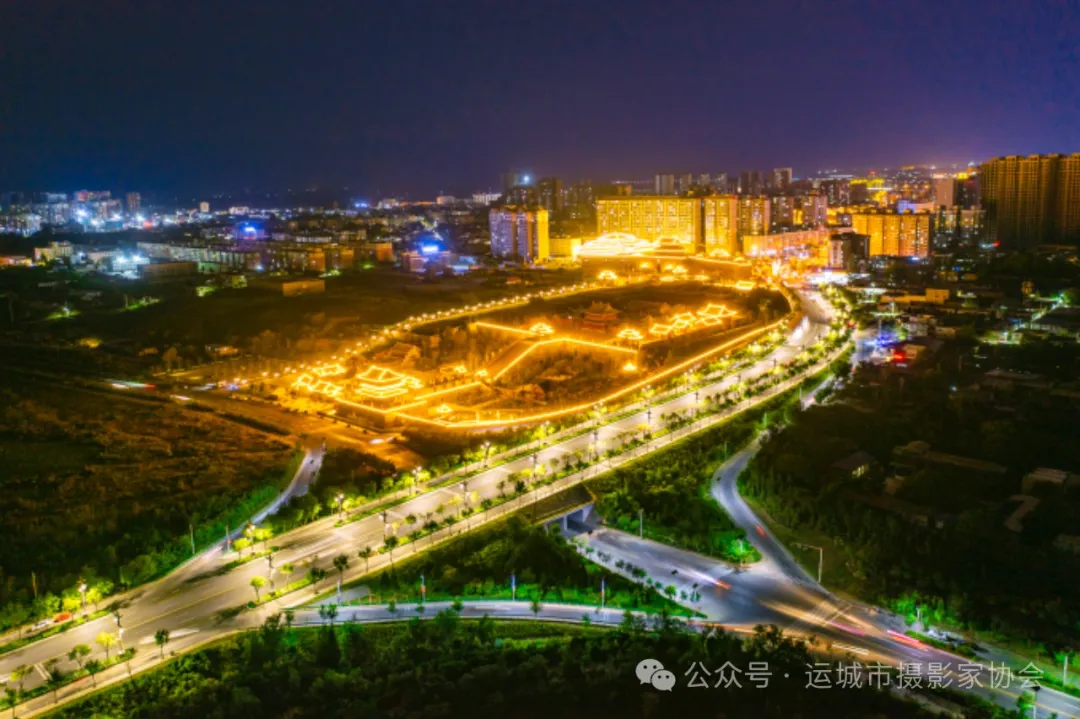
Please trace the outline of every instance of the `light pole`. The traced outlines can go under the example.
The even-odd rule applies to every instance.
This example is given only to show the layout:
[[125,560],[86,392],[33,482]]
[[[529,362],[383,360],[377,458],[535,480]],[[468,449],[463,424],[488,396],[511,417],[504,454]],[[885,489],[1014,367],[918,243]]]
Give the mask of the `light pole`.
[[386,531],[388,523],[388,512],[383,510],[382,514],[383,526],[383,530],[384,542],[386,537]]
[[592,432],[593,445],[594,451],[594,459],[598,461],[599,459],[598,431],[596,428]]
[[511,578],[512,601],[516,601],[516,576],[512,571]]
[[823,560],[823,548],[821,547],[801,543],[796,545],[804,549],[817,550],[819,553],[819,558],[817,578],[818,585],[820,585],[822,580]]
[[78,588],[78,590],[81,596],[81,601],[82,609],[85,616],[86,610],[86,597],[87,585],[85,582],[81,582]]
[[411,494],[415,495],[418,490],[422,469],[422,467],[418,466],[414,469],[414,482],[412,488]]
[[639,509],[639,538],[643,538],[643,509]]
[[488,455],[491,445],[490,441],[485,441],[483,445],[484,449],[483,466],[486,469],[488,465]]
[[344,494],[339,492],[336,496],[338,506],[339,520],[343,519],[343,510]]

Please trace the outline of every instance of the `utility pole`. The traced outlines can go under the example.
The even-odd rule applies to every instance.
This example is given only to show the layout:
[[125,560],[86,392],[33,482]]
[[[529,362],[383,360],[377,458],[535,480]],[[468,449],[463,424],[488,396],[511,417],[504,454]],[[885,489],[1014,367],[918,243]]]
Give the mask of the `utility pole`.
[[194,557],[196,550],[193,533],[193,525],[189,522],[189,530],[191,545],[192,554]]
[[639,509],[639,538],[643,538],[643,509]]

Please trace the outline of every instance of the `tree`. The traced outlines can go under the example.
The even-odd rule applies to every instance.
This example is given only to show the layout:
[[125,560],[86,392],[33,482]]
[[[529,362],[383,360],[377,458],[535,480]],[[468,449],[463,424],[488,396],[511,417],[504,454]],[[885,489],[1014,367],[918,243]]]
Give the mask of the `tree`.
[[57,700],[57,693],[60,686],[64,683],[65,675],[59,668],[59,658],[54,657],[45,661],[43,664],[47,677],[47,684],[53,695],[54,704]]
[[96,659],[92,659],[87,661],[85,667],[92,677],[93,684],[96,688],[96,674],[103,669],[102,661]]
[[392,616],[396,614],[397,608],[396,601],[392,600],[387,604],[387,610]]
[[250,585],[254,590],[256,597],[256,603],[258,603],[260,598],[260,591],[267,583],[266,578],[260,575],[256,575],[250,579]]
[[384,545],[387,549],[389,553],[391,562],[391,566],[393,567],[393,550],[399,543],[399,539],[395,536],[389,536],[384,541]]
[[81,671],[87,658],[91,652],[91,647],[86,644],[77,644],[68,653],[68,659],[75,662]]
[[12,719],[15,719],[15,707],[19,700],[19,691],[9,686],[5,686],[5,690],[6,703],[12,711]]
[[290,632],[295,618],[295,610],[291,609],[286,609],[284,612],[285,617],[286,625]]
[[117,635],[106,632],[102,632],[97,635],[95,642],[105,650],[106,660],[108,662],[110,649],[117,644]]
[[154,640],[159,648],[162,661],[164,657],[164,648],[170,638],[170,633],[166,628],[161,628],[156,631],[154,635]]
[[538,597],[534,597],[530,604],[530,608],[536,618],[542,610],[542,605]]
[[243,550],[251,546],[252,543],[250,539],[244,538],[242,537],[237,539],[233,543],[233,548],[237,551],[240,558],[243,558]]
[[289,582],[289,577],[294,573],[295,569],[294,565],[291,563],[285,563],[280,566],[278,571],[285,576],[286,589]]
[[338,614],[338,607],[334,604],[326,604],[319,607],[318,612],[321,619],[328,622],[333,626],[334,621]]
[[459,598],[455,598],[451,605],[451,609],[455,612],[459,614],[461,613],[464,607],[462,600]]
[[358,557],[365,561],[365,575],[369,570],[369,562],[370,558],[373,554],[372,547],[368,546],[358,552]]
[[23,681],[34,671],[32,665],[18,665],[12,672],[10,679],[18,684],[18,689],[21,694],[23,687]]
[[333,560],[333,566],[339,571],[339,584],[343,579],[343,572],[348,566],[349,562],[348,557],[344,554],[338,554]]

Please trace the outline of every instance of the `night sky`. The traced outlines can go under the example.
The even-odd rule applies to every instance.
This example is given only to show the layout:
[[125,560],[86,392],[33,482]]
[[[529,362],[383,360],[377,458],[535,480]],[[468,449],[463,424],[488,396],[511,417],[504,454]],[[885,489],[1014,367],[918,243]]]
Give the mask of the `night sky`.
[[0,5],[0,189],[69,191],[82,188],[191,193],[347,185],[356,196],[400,194],[417,199],[442,191],[462,193],[498,185],[500,172],[516,167],[570,179],[644,178],[661,171],[712,172],[791,165],[800,176],[821,168],[923,162],[965,162],[999,154],[1080,151],[1080,3],[1036,0],[802,1],[557,0],[332,2],[321,0],[143,0],[4,0]]

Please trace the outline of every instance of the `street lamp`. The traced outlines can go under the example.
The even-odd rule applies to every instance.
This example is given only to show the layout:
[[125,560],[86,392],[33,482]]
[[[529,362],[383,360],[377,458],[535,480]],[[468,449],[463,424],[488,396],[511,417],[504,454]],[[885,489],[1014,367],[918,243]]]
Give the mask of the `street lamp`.
[[818,584],[821,584],[822,579],[823,559],[823,548],[821,547],[801,543],[796,545],[804,549],[817,550],[819,554],[819,558],[817,580]]
[[463,497],[465,505],[468,506],[469,501],[468,496],[468,480],[464,480],[461,484],[462,489],[463,493]]
[[88,588],[86,582],[81,582],[79,586],[78,585],[78,590],[81,596],[81,603],[84,614],[86,610],[86,592]]
[[417,488],[421,478],[422,467],[418,466],[414,469],[414,481],[411,494],[415,494],[417,492]]
[[339,519],[343,519],[343,503],[345,498],[344,494],[339,492],[336,496],[337,503],[338,505]]
[[598,429],[594,429],[592,432],[593,445],[594,451],[594,458],[599,461]]
[[483,464],[484,468],[487,468],[488,464],[488,455],[491,444],[490,441],[485,441],[483,445],[484,449],[484,453]]

